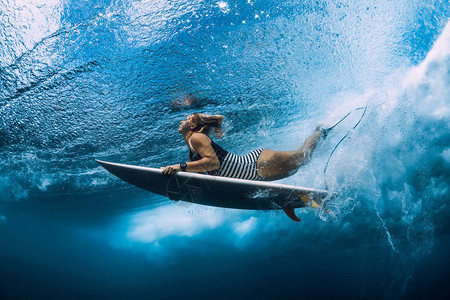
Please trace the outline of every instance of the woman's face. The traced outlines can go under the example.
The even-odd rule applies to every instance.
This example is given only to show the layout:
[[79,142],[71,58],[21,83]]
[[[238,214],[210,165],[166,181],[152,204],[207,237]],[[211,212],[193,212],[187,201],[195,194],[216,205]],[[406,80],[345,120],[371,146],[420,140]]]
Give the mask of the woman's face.
[[184,134],[182,133],[186,133],[191,127],[193,123],[192,120],[192,115],[188,115],[184,121],[183,119],[180,123],[179,127],[178,132]]

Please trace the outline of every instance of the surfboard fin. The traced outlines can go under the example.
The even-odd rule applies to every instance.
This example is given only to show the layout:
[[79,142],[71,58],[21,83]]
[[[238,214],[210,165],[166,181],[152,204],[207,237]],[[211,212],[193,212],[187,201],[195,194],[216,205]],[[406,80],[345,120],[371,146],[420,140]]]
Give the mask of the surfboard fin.
[[299,222],[302,220],[295,214],[294,208],[286,207],[287,208],[283,208],[283,210],[289,218],[290,218],[294,221]]

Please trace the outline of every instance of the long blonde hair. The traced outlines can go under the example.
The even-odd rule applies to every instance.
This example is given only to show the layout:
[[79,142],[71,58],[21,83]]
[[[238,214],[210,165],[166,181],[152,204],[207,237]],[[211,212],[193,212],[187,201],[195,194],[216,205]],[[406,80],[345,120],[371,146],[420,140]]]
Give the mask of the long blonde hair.
[[224,119],[224,116],[220,115],[207,115],[199,113],[195,113],[191,115],[192,117],[192,122],[195,126],[193,130],[193,131],[203,133],[207,135],[209,135],[211,131],[212,128],[214,128],[214,135],[217,137],[222,137],[224,134],[222,129],[221,126]]

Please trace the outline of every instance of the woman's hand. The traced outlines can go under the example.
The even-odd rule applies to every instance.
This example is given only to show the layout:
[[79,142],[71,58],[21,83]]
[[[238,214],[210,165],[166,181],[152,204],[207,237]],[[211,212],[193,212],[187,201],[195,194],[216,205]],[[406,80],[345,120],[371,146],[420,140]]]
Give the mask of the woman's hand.
[[177,164],[168,166],[162,168],[162,174],[165,175],[172,175],[176,173],[176,172],[181,170],[181,168],[179,164]]

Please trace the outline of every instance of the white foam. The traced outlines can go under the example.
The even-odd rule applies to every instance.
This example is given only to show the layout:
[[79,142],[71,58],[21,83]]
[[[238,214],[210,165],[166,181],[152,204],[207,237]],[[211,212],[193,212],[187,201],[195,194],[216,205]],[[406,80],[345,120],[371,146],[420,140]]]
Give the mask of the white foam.
[[257,223],[257,219],[254,217],[250,217],[250,218],[244,221],[234,223],[232,227],[233,227],[235,233],[240,237],[242,237],[246,235],[250,232],[256,227]]
[[437,120],[450,120],[450,21],[446,26],[443,31],[422,63],[416,67],[412,68],[405,80],[405,84],[408,89],[408,95],[415,105],[415,110],[423,116]]
[[145,243],[155,243],[165,238],[174,236],[185,237],[191,237],[200,234],[206,230],[210,230],[219,227],[224,223],[225,219],[222,209],[214,208],[210,208],[206,209],[198,206],[194,209],[173,204],[169,204],[138,214],[133,218],[131,227],[127,235],[129,239]]

